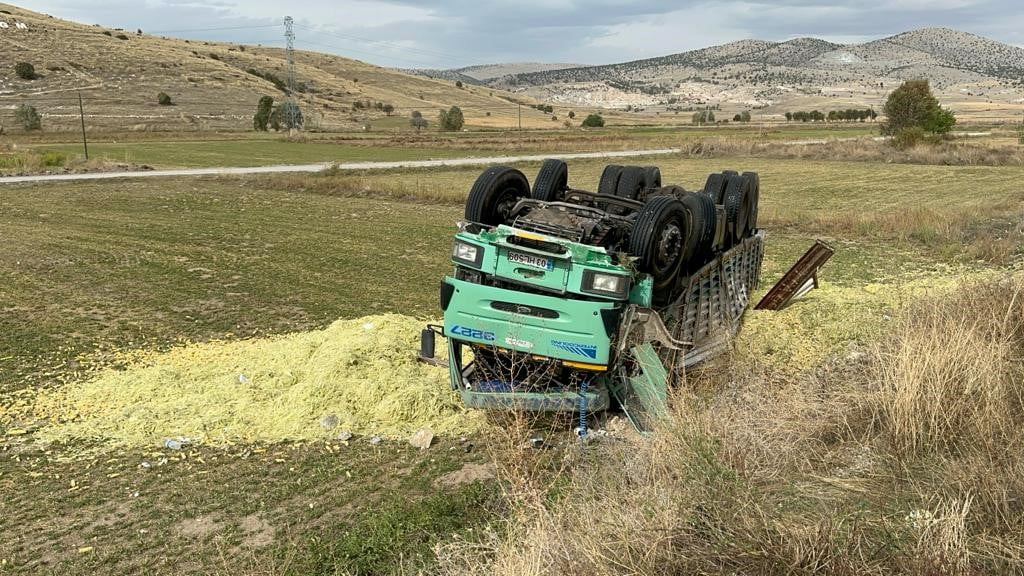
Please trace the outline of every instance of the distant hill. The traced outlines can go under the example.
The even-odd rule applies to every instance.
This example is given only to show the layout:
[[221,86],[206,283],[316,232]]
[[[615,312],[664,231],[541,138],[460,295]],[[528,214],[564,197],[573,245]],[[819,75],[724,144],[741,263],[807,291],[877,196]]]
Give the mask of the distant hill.
[[[0,124],[9,134],[16,125],[13,109],[22,102],[36,106],[43,115],[43,127],[49,131],[78,129],[78,91],[83,95],[89,128],[140,130],[163,129],[250,129],[257,102],[262,94],[285,100],[286,58],[283,49],[171,38],[66,21],[6,4],[0,4],[0,43]],[[408,114],[417,109],[433,124],[439,109],[457,105],[463,109],[468,125],[511,127],[519,122],[517,100],[530,101],[495,88],[466,85],[460,89],[451,82],[415,76],[334,55],[300,50],[296,51],[296,92],[309,128],[358,129],[366,125],[407,126]],[[521,116],[525,126],[551,126],[550,116],[525,106]],[[17,77],[14,68],[16,62],[30,62],[39,77],[29,80]],[[156,100],[159,92],[170,94],[173,105],[161,107]],[[378,102],[395,106],[392,118],[375,106]],[[352,108],[356,102],[369,102],[369,107]]]
[[947,100],[967,111],[979,113],[1024,103],[1024,49],[948,28],[924,28],[861,44],[841,45],[814,38],[799,38],[782,42],[746,40],[670,55],[614,64],[528,72],[490,79],[488,85],[525,94],[546,101],[570,105],[641,108],[653,106],[684,107],[716,105],[728,108],[772,108],[802,106],[832,106],[878,105],[891,88],[907,78],[927,78]]

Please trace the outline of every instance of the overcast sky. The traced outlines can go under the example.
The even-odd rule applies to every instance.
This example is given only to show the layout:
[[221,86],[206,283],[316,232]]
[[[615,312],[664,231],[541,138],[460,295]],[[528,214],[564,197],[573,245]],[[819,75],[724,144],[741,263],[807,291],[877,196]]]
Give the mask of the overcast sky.
[[807,0],[701,2],[688,0],[640,1],[614,0],[443,0],[435,2],[412,0],[293,0],[289,2],[257,0],[29,0],[19,6],[80,22],[199,39],[283,46],[282,17],[290,14],[296,21],[296,48],[335,53],[390,67],[455,67],[473,64],[534,61],[600,64],[656,56],[747,38],[782,40],[802,36],[813,36],[837,42],[859,42],[922,27],[948,26],[1024,47],[1024,11],[1019,0],[853,0],[818,2]]

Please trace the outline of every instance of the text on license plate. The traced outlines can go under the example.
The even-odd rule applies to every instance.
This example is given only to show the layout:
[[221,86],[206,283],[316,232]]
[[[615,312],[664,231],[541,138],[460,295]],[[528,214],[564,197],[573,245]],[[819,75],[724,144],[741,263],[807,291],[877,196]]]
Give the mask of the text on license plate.
[[509,262],[529,266],[535,268],[547,270],[553,270],[553,260],[546,258],[518,252],[509,252],[507,257]]

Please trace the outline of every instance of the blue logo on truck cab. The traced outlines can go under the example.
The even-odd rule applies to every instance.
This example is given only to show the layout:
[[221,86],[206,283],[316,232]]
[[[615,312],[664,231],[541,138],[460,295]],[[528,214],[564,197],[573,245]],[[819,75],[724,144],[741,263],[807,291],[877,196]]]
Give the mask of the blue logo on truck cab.
[[451,327],[450,332],[453,334],[479,340],[490,341],[495,341],[495,334],[492,332],[485,331],[478,329],[456,325]]
[[592,359],[597,359],[597,346],[555,340],[551,340],[551,345],[565,351]]

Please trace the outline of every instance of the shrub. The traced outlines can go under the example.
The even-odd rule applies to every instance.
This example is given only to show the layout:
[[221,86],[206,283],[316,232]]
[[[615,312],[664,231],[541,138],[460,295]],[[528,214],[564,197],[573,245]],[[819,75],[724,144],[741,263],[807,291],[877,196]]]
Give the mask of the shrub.
[[15,112],[15,117],[26,131],[37,130],[41,130],[41,116],[35,107],[27,104],[20,104]]
[[67,162],[67,157],[65,154],[55,151],[49,151],[49,150],[42,153],[40,157],[40,163],[46,167],[53,167],[62,166]]
[[113,36],[111,32],[106,30],[102,32],[102,34],[108,36],[108,37],[112,37]]
[[460,131],[464,125],[464,117],[460,108],[456,106],[452,106],[448,111],[441,110],[439,114],[439,126],[442,131]]
[[162,106],[168,106],[173,105],[172,99],[167,93],[163,92],[159,92],[157,96],[158,104]]
[[894,146],[900,149],[906,149],[915,147],[923,141],[925,137],[925,131],[920,127],[907,127],[902,129],[895,134],[892,141]]
[[292,129],[301,129],[304,119],[300,108],[297,103],[289,100],[284,102],[275,109],[271,115],[271,125],[276,131],[281,128]]
[[581,126],[586,127],[602,127],[605,125],[605,121],[601,115],[596,113],[592,113],[585,118],[581,124]]
[[35,80],[37,77],[33,64],[26,62],[18,62],[14,68],[15,72],[18,77],[25,80]]
[[258,131],[267,131],[271,115],[273,111],[273,105],[274,101],[272,97],[265,95],[260,98],[258,104],[257,111],[253,119],[254,125],[254,129]]
[[122,33],[117,35],[116,38],[122,40],[128,40],[129,38],[128,36]]

